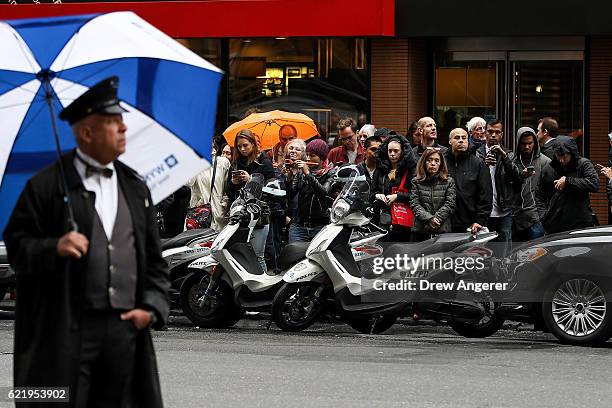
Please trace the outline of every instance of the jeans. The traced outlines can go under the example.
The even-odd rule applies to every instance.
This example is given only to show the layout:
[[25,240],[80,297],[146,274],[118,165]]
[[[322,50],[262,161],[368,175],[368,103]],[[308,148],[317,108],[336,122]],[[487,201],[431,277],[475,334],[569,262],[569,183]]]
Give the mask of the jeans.
[[323,227],[323,226],[304,227],[293,224],[291,224],[289,230],[289,236],[288,243],[295,242],[310,242],[314,237]]
[[272,216],[270,219],[270,226],[267,238],[265,251],[268,259],[268,264],[271,269],[277,269],[277,259],[279,256],[283,246],[283,228],[285,220],[285,216],[283,212],[282,216]]
[[500,242],[505,243],[495,247],[494,252],[499,256],[504,256],[508,253],[511,248],[512,234],[512,215],[508,215],[503,217],[489,217],[488,224],[489,230],[498,232],[498,237],[492,242]]
[[544,228],[539,221],[528,228],[522,231],[515,231],[515,241],[521,242],[530,241],[544,236],[545,232]]
[[262,271],[266,273],[267,269],[265,258],[265,249],[269,228],[269,224],[261,228],[257,228],[253,229],[251,240],[251,244],[256,255]]
[[508,242],[512,241],[512,215],[508,215],[503,217],[489,217],[488,225],[489,230],[498,232],[498,237],[494,240],[497,242]]

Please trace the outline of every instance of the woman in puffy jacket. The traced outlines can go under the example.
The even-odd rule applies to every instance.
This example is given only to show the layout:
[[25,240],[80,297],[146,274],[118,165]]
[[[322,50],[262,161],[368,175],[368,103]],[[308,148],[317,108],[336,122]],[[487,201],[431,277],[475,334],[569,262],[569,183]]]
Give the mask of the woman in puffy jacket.
[[377,171],[372,180],[372,191],[375,207],[380,210],[379,222],[382,227],[389,228],[390,232],[386,238],[387,241],[394,242],[410,241],[411,228],[399,225],[391,225],[391,210],[394,202],[409,204],[409,196],[410,182],[415,174],[417,159],[408,140],[404,137],[396,134],[388,137],[378,150],[378,160]]
[[426,149],[417,164],[416,177],[411,180],[410,204],[415,217],[414,225],[412,229],[412,240],[416,242],[428,239],[433,235],[451,231],[451,216],[455,208],[456,190],[453,178],[449,176],[446,162],[443,155],[435,149]]

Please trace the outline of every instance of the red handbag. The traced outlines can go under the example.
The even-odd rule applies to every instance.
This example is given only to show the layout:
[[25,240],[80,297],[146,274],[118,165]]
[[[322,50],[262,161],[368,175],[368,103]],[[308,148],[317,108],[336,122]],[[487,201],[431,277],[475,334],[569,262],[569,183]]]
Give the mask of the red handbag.
[[[405,203],[401,203],[396,201],[391,204],[391,221],[392,225],[396,225],[411,228],[414,224],[414,214],[409,205]],[[399,192],[405,193],[409,193],[409,189],[406,189],[405,186],[406,179],[409,172],[409,169],[404,175],[400,184],[399,187],[393,187],[391,193],[395,194]]]

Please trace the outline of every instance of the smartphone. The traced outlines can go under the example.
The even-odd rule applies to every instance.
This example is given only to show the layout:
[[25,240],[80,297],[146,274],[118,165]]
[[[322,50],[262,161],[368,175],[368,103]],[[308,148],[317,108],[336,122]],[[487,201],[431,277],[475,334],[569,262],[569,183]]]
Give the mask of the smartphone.
[[535,172],[535,170],[534,166],[529,166],[525,168],[527,169],[526,170],[529,172]]
[[242,171],[240,170],[234,170],[236,171],[232,171],[232,178],[240,177],[242,175]]

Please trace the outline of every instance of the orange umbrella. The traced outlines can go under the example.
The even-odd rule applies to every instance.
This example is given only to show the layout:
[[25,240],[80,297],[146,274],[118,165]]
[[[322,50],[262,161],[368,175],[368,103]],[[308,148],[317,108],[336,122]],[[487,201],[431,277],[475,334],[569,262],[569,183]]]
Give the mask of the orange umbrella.
[[296,128],[299,138],[303,140],[307,140],[319,134],[318,133],[316,126],[311,118],[304,114],[287,112],[277,110],[259,113],[253,113],[244,119],[230,126],[222,133],[229,145],[233,147],[235,136],[240,130],[247,129],[252,131],[258,136],[260,144],[260,149],[264,150],[271,149],[275,144],[279,142],[279,130],[282,125],[292,125]]

